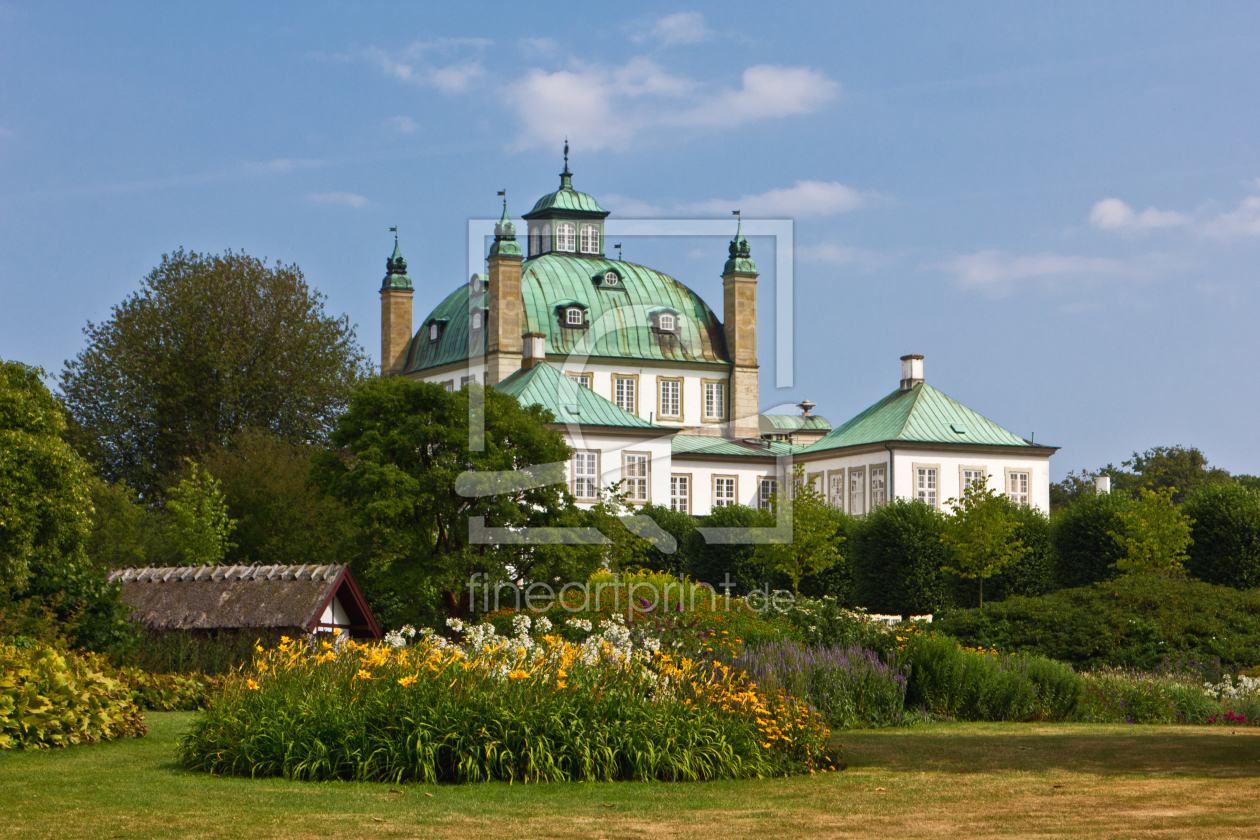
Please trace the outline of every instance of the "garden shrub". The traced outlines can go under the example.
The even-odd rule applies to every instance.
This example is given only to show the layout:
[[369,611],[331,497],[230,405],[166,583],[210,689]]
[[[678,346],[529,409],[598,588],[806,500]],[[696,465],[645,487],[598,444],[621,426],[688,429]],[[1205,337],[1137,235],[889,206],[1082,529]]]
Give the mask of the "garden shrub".
[[971,646],[993,647],[1006,652],[1027,652],[1090,668],[1106,665],[1150,671],[1175,658],[1193,658],[1206,662],[1216,659],[1226,668],[1248,667],[1260,662],[1260,592],[1214,586],[1200,582],[1137,576],[1055,592],[1038,598],[1016,597],[978,609],[950,610],[937,616],[933,627]]
[[804,643],[814,647],[834,647],[843,648],[858,647],[875,651],[887,660],[889,656],[895,654],[897,639],[892,627],[884,621],[872,618],[863,612],[844,608],[838,598],[827,596],[819,599],[798,598],[783,617],[795,627]]
[[1173,675],[1157,675],[1124,668],[1103,668],[1083,675],[1083,692],[1074,719],[1085,722],[1112,723],[1180,723],[1203,724],[1220,711],[1220,703],[1204,692],[1203,687],[1195,681]]
[[144,631],[142,642],[127,660],[128,664],[153,674],[216,675],[224,674],[252,662],[257,643],[269,648],[278,645],[283,632],[268,628],[257,628],[248,630],[196,631],[173,630],[169,631]]
[[105,657],[89,653],[62,652],[46,647],[28,648],[0,645],[0,748],[39,749],[127,737],[143,737],[148,731],[126,685],[105,673],[108,667]]
[[903,720],[907,667],[885,664],[875,652],[861,648],[807,647],[787,640],[745,649],[731,663],[750,677],[760,688],[778,690],[812,705],[831,726],[849,728],[861,725],[875,726],[897,724]]
[[[755,556],[756,545],[737,544],[729,545],[707,543],[698,531],[693,531],[687,538],[686,552],[688,565],[684,571],[696,581],[710,584],[722,592],[721,585],[729,579],[733,585],[730,591],[732,595],[742,595],[768,581],[772,588],[791,588],[785,580],[769,579]],[[769,512],[738,505],[718,507],[701,521],[701,526],[738,528],[774,526],[774,518]]]
[[[1055,588],[1054,557],[1050,539],[1051,527],[1048,517],[1039,509],[1015,504],[1004,496],[1000,496],[1007,509],[1007,513],[1017,524],[1012,536],[1029,550],[1021,557],[996,574],[984,581],[984,600],[986,604],[1017,595],[1036,596],[1048,593]],[[977,580],[954,576],[952,588],[954,602],[961,605],[973,605],[979,602],[979,584]]]
[[135,667],[125,667],[118,670],[116,677],[125,685],[138,708],[147,711],[193,711],[203,707],[208,692],[216,678],[195,675],[189,676],[177,674],[152,674]]
[[1112,565],[1126,555],[1126,551],[1111,534],[1126,531],[1122,514],[1132,505],[1131,499],[1120,492],[1085,494],[1056,516],[1051,523],[1051,540],[1054,553],[1055,579],[1058,586],[1066,588],[1077,587],[1114,578],[1118,573]]
[[608,621],[579,645],[547,632],[539,642],[530,637],[531,617],[518,615],[516,636],[503,639],[487,624],[470,627],[450,622],[465,638],[460,646],[429,633],[410,646],[286,642],[274,651],[260,653],[253,669],[230,678],[178,747],[183,765],[213,772],[310,780],[343,779],[401,782],[680,780],[760,777],[836,766],[827,744],[829,732],[818,714],[797,699],[758,690],[738,671],[655,651],[617,621]]
[[1185,567],[1190,574],[1204,582],[1244,589],[1260,587],[1260,493],[1233,482],[1207,485],[1188,495],[1181,510],[1194,520],[1192,526],[1193,543],[1189,548]]
[[854,581],[854,601],[873,613],[909,616],[935,613],[946,604],[948,585],[941,570],[949,561],[949,550],[942,542],[942,515],[922,502],[899,498],[872,511],[854,535],[850,558]]
[[1029,678],[1026,662],[1020,658],[964,650],[952,638],[931,634],[913,634],[907,641],[901,652],[902,658],[911,668],[906,698],[907,707],[920,708],[929,714],[963,720],[1029,720],[1038,713],[1037,687]]

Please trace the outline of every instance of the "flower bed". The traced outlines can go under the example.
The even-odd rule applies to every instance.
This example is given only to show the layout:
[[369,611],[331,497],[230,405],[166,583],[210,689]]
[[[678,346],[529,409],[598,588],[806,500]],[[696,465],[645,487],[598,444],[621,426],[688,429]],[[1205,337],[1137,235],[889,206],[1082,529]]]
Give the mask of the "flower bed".
[[469,627],[450,622],[464,638],[456,645],[428,632],[408,644],[408,634],[395,635],[385,644],[283,642],[275,651],[260,651],[252,669],[228,680],[179,747],[184,766],[214,772],[313,780],[336,779],[443,782],[655,779],[672,781],[755,777],[833,769],[836,761],[827,749],[828,729],[809,706],[779,692],[762,691],[744,675],[719,664],[666,653],[615,620],[607,620],[580,642],[565,639],[548,624],[537,628],[527,615],[515,617],[515,636],[502,636],[489,623]]
[[126,685],[105,673],[109,669],[103,656],[87,653],[61,652],[47,648],[22,649],[0,644],[0,748],[39,749],[127,737],[141,737],[146,734],[143,718]]

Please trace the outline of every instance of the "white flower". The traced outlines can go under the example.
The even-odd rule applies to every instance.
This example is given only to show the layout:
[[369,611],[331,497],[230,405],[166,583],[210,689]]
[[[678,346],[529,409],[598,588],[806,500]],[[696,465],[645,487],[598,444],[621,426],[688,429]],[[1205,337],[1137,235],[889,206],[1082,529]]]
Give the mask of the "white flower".
[[553,626],[549,619],[544,616],[540,616],[534,620],[534,626],[535,632],[542,634],[548,633],[552,630]]
[[457,618],[449,618],[445,621],[447,626],[457,632],[463,632],[465,628],[464,622]]

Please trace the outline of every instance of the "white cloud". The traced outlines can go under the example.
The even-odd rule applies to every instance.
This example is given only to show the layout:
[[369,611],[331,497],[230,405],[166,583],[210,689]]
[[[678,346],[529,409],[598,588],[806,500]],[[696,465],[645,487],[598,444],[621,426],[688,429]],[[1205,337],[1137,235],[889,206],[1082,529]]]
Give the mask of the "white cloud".
[[408,134],[417,130],[418,126],[415,121],[406,116],[396,116],[387,120],[386,124],[391,128],[399,133]]
[[1096,203],[1090,213],[1089,220],[1096,227],[1103,230],[1142,231],[1159,228],[1190,225],[1193,221],[1189,216],[1172,211],[1161,211],[1151,207],[1139,213],[1119,198],[1107,198]]
[[[458,38],[413,43],[398,52],[391,52],[373,46],[364,50],[359,56],[375,64],[386,75],[410,84],[432,87],[449,94],[461,93],[471,88],[485,77],[485,70],[480,59],[481,52],[493,42],[476,38]],[[473,51],[473,56],[461,55]]]
[[679,12],[656,20],[648,33],[637,35],[631,39],[637,42],[641,42],[651,39],[657,41],[662,47],[703,42],[712,38],[715,33],[707,27],[703,14],[696,12]]
[[618,195],[608,195],[601,200],[620,215],[635,217],[670,215],[724,216],[737,209],[749,217],[778,217],[801,218],[827,216],[851,211],[861,206],[874,193],[864,193],[841,183],[799,179],[792,187],[778,188],[756,195],[746,195],[731,199],[710,199],[705,201],[670,205],[653,204]]
[[1253,196],[1243,200],[1235,211],[1223,213],[1203,226],[1203,235],[1215,238],[1223,238],[1241,235],[1260,235],[1260,197]]
[[1017,281],[1070,277],[1131,276],[1141,273],[1135,265],[1118,259],[1051,254],[1021,256],[995,250],[983,250],[974,254],[958,256],[934,266],[955,274],[962,288],[996,289]]
[[354,209],[362,209],[370,204],[369,200],[361,195],[345,192],[310,193],[305,198],[312,203],[324,205],[338,205],[350,207]]
[[534,56],[548,56],[553,55],[558,51],[559,47],[558,43],[553,39],[548,37],[540,37],[536,38],[525,38],[519,39],[518,44],[521,51],[527,55]]
[[744,71],[741,88],[712,91],[694,79],[673,75],[646,57],[635,57],[622,67],[609,68],[575,62],[569,69],[552,72],[535,69],[506,91],[509,103],[516,109],[522,128],[516,144],[520,148],[555,145],[568,135],[581,149],[628,148],[637,134],[660,126],[733,127],[753,121],[815,112],[834,99],[840,86],[819,71],[803,67],[755,66]]

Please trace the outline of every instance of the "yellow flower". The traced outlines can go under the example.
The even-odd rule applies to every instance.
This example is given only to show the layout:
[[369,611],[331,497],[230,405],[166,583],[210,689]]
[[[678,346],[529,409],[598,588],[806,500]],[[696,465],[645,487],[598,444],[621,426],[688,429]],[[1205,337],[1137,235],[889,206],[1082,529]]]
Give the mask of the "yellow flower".
[[368,670],[361,669],[357,672],[356,677],[363,679],[372,679],[372,674]]
[[509,679],[516,680],[526,679],[530,677],[529,673],[518,668],[519,669],[514,670],[508,674]]
[[556,676],[559,679],[564,679],[567,675],[566,671],[562,668],[557,671]]
[[557,680],[556,685],[557,689],[563,689],[567,687],[566,681],[562,680]]
[[251,690],[259,690],[259,684],[255,680],[251,679],[247,681],[247,687]]
[[404,687],[409,687],[417,681],[417,676],[413,675],[405,677],[399,679],[398,683]]

